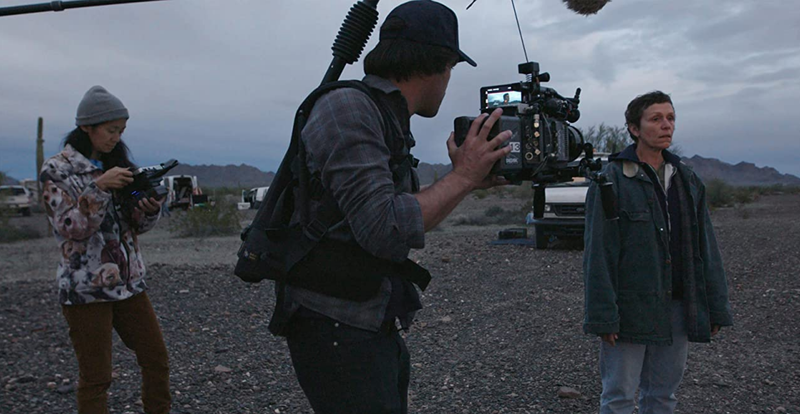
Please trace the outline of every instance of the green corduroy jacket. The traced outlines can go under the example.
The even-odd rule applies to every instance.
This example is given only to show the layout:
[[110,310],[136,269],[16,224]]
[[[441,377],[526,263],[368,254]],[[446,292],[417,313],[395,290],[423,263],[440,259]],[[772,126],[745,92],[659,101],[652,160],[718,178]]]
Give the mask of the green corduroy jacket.
[[[636,156],[635,143],[620,153],[611,156],[604,172],[613,184],[619,215],[619,220],[607,220],[603,211],[599,187],[593,183],[587,192],[584,265],[585,303],[584,332],[594,334],[617,333],[620,341],[645,344],[672,345],[671,311],[672,290],[672,274],[667,226],[655,191],[661,191],[658,183],[653,183]],[[710,342],[712,325],[728,326],[732,324],[726,277],[706,202],[705,187],[697,175],[676,156],[664,151],[665,160],[673,162],[688,194],[691,211],[691,233],[694,274],[685,276],[694,278],[694,289],[684,292],[684,306],[689,340],[693,342]]]

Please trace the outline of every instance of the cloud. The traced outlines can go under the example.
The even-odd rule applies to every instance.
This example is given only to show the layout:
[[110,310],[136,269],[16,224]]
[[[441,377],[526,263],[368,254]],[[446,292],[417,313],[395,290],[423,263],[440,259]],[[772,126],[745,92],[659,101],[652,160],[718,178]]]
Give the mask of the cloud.
[[[103,84],[127,105],[132,115],[125,137],[140,164],[155,164],[171,157],[190,164],[250,164],[265,170],[275,170],[288,143],[294,111],[306,94],[319,83],[331,59],[330,47],[342,21],[354,0],[199,1],[195,0],[133,4],[0,18],[0,48],[6,57],[0,69],[0,168],[19,178],[33,176],[36,117],[45,118],[46,155],[57,152],[62,137],[74,126],[74,111],[83,93],[92,85]],[[566,9],[560,0],[517,0],[517,7],[528,56],[553,76],[549,86],[570,97],[579,86],[583,89],[580,126],[622,123],[624,107],[634,96],[657,88],[672,94],[680,118],[677,138],[687,153],[773,166],[784,172],[800,174],[800,166],[769,155],[770,151],[797,152],[800,121],[790,112],[800,91],[800,33],[796,28],[800,12],[776,0],[754,2],[743,0],[612,1],[596,15],[583,18]],[[448,162],[445,142],[456,116],[477,114],[479,87],[521,81],[516,65],[526,60],[509,0],[480,0],[469,10],[464,10],[469,1],[445,1],[459,15],[461,46],[480,66],[457,65],[439,115],[433,119],[413,118],[411,127],[417,139],[416,157],[428,162]],[[344,71],[343,78],[361,78],[361,60]],[[401,1],[381,0],[378,7],[382,18]],[[374,33],[366,51],[378,40]]]

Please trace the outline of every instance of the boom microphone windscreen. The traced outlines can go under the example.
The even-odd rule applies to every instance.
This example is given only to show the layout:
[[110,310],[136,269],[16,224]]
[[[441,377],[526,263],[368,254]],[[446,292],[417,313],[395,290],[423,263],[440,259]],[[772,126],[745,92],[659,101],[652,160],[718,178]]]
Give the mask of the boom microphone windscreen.
[[612,0],[562,0],[567,6],[571,10],[579,14],[584,15],[588,15],[595,14],[607,4]]

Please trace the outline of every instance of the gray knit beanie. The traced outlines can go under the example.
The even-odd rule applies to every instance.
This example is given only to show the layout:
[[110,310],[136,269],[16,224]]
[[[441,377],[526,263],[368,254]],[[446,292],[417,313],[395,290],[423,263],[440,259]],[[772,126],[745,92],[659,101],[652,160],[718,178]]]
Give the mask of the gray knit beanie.
[[101,86],[94,86],[86,92],[77,109],[76,122],[76,126],[93,125],[118,119],[129,119],[128,111],[119,99],[110,93]]

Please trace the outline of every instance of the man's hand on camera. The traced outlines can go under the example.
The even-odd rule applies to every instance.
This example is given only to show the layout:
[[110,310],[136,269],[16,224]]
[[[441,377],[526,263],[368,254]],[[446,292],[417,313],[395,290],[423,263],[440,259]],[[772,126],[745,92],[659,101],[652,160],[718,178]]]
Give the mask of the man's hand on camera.
[[140,200],[138,204],[138,208],[148,215],[152,216],[160,212],[161,205],[165,199],[157,199],[150,197],[152,198],[144,198]]
[[[472,190],[504,184],[504,179],[490,176],[489,172],[496,161],[510,152],[510,147],[498,148],[511,137],[511,131],[503,131],[491,140],[487,142],[487,137],[491,128],[503,112],[500,108],[488,116],[484,114],[476,119],[472,124],[465,140],[460,147],[456,147],[453,132],[447,142],[450,159],[453,165],[453,170],[435,183],[415,195],[421,210],[425,231],[429,231],[447,217],[464,197]],[[486,119],[485,123],[481,128],[481,122]]]
[[512,135],[511,131],[503,131],[493,138],[487,141],[490,130],[503,113],[502,109],[498,108],[489,115],[483,114],[474,120],[462,145],[456,146],[453,132],[447,142],[449,155],[453,166],[453,174],[463,180],[470,189],[487,188],[492,186],[505,184],[505,180],[488,177],[493,165],[500,159],[508,154],[511,150],[510,146],[501,147],[501,145],[510,139]]
[[121,189],[133,181],[133,174],[129,169],[120,167],[114,167],[106,172],[95,181],[95,183],[100,190],[107,191],[111,189]]

